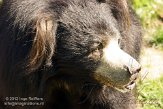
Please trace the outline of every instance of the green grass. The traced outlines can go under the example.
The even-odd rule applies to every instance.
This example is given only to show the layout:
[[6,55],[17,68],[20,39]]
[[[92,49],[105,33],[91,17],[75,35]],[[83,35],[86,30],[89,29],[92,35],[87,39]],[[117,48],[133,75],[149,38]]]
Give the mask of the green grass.
[[149,40],[149,44],[156,46],[160,48],[163,48],[163,27],[161,28],[162,27],[158,28],[159,29],[155,32],[154,36],[150,39],[152,40]]
[[[163,49],[163,11],[163,0],[133,0],[133,6],[136,12],[140,17],[142,24],[143,25],[145,34],[144,39],[146,45],[150,46],[154,46],[154,47]],[[150,80],[148,79],[139,83],[138,90],[138,100],[141,105],[142,108],[140,109],[163,109],[163,76],[155,80]]]
[[147,45],[154,46],[161,48],[163,48],[163,13],[162,9],[163,5],[163,0],[133,0],[133,6],[136,11],[136,13],[140,16],[145,32],[145,36],[144,38]]
[[155,80],[148,80],[141,82],[140,83],[138,89],[138,96],[139,94],[138,98],[140,105],[141,103],[142,109],[163,109],[163,77],[161,77]]

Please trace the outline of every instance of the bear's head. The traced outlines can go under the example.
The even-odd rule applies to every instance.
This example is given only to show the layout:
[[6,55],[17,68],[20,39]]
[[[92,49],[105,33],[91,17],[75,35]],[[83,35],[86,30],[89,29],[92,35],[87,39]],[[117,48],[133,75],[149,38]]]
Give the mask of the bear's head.
[[127,33],[129,32],[132,25],[130,19],[129,9],[127,7],[127,3],[122,0],[111,1],[113,0],[97,0],[99,1],[93,0],[86,1],[78,0],[67,0],[65,3],[65,0],[57,0],[49,3],[49,13],[45,11],[41,13],[37,19],[36,26],[36,36],[32,48],[30,56],[30,61],[31,69],[35,70],[44,63],[49,66],[50,64],[55,69],[53,74],[63,81],[67,81],[78,85],[88,83],[92,83],[109,86],[124,91],[133,89],[135,85],[135,81],[137,77],[140,70],[140,66],[138,62],[133,58],[137,57],[134,51],[134,47],[138,46],[134,43],[135,37]]

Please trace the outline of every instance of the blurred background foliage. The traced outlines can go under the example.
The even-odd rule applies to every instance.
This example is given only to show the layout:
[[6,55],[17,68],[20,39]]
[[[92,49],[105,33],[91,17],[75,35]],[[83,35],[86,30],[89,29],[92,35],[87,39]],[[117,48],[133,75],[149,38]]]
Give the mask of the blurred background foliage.
[[158,48],[163,48],[163,0],[134,0],[132,1],[133,7],[136,11],[136,13],[140,16],[144,29],[145,33],[144,40],[146,45],[150,46],[154,46]]
[[[139,81],[138,90],[138,96],[139,108],[142,109],[163,109],[163,67],[162,69],[163,63],[163,51],[162,53],[163,47],[163,0],[132,0],[132,5],[135,10],[137,14],[140,18],[143,26],[144,28],[144,47],[141,58],[142,69],[147,69],[142,71],[141,80]],[[145,75],[144,77],[142,76]]]

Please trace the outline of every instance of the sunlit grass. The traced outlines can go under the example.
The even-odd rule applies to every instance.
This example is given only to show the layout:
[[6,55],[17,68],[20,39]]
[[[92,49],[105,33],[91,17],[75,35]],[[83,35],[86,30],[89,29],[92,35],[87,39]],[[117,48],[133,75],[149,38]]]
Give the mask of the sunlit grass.
[[142,82],[140,81],[138,89],[138,96],[139,94],[138,98],[140,105],[141,103],[141,108],[144,109],[163,109],[163,77],[160,77],[160,78],[153,80],[146,80]]
[[[143,24],[145,34],[144,38],[146,46],[147,45],[152,46],[163,49],[163,13],[162,9],[163,5],[163,0],[133,0],[133,6],[136,11],[136,13],[140,16],[142,24]],[[163,109],[163,76],[157,79],[151,79],[153,80],[147,79],[145,80],[140,82],[138,86],[138,99],[140,106],[141,109]],[[147,67],[151,68],[150,64],[147,64]],[[154,74],[156,72],[150,72]],[[161,61],[163,60],[158,60]]]

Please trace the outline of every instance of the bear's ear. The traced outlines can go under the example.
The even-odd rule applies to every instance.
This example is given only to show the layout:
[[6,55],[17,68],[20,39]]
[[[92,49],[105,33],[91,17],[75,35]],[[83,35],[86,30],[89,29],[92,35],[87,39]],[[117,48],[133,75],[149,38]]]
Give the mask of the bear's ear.
[[127,30],[130,26],[131,23],[130,20],[129,8],[128,7],[127,0],[107,0],[109,3],[111,7],[112,12],[114,16],[117,20],[119,24],[121,29],[123,28],[123,29]]
[[45,14],[43,15],[39,15],[38,19],[35,21],[35,25],[34,30],[35,30],[35,34],[32,46],[29,57],[29,64],[28,66],[31,71],[38,69],[43,63],[46,66],[51,66],[52,62],[51,61],[52,57],[54,54],[55,47],[56,43],[55,36],[55,32],[57,28],[57,24],[53,17]]
[[34,25],[35,34],[31,50],[29,56],[29,61],[27,66],[29,70],[28,72],[31,72],[38,69],[39,67],[43,65],[46,66],[51,66],[52,64],[52,58],[54,54],[55,50],[56,42],[56,37],[55,37],[57,29],[57,19],[59,19],[62,15],[62,14],[68,5],[65,1],[66,0],[57,0],[48,3],[48,7],[45,9],[39,12],[36,16],[34,20]]

